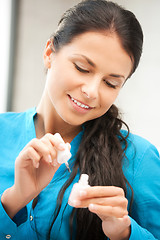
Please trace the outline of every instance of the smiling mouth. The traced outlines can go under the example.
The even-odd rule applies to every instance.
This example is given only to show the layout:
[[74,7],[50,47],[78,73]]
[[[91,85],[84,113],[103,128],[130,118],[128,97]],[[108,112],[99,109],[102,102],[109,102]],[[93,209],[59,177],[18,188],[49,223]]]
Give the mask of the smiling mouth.
[[84,104],[85,103],[82,103],[70,96],[69,96],[72,101],[78,106],[84,109],[91,109],[93,108],[89,106]]

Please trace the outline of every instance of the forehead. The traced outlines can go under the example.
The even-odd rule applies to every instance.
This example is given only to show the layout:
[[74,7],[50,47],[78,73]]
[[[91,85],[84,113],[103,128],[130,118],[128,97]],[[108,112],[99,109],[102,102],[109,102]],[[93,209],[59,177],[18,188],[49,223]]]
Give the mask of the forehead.
[[127,76],[130,74],[132,67],[132,61],[129,55],[123,48],[121,42],[118,37],[115,33],[110,33],[92,32],[88,32],[77,36],[68,44],[63,47],[62,48],[60,52],[66,56],[79,55],[83,55],[90,59],[94,64],[100,68],[104,69],[105,68],[111,71],[121,72]]

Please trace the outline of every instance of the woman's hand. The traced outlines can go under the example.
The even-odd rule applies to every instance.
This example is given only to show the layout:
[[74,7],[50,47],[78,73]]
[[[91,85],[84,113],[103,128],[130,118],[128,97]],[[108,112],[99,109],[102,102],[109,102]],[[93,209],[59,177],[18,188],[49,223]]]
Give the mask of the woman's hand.
[[49,183],[53,177],[55,172],[59,166],[59,165],[56,159],[58,150],[65,150],[62,142],[52,134],[47,134],[40,139],[35,139],[31,140],[21,152],[17,158],[15,164],[15,182],[14,186],[17,192],[25,198],[29,197],[33,198],[39,194]]
[[49,183],[53,177],[55,172],[59,166],[59,165],[56,159],[58,150],[64,150],[64,144],[54,135],[50,134],[46,134],[45,136],[40,139],[34,139],[30,141],[20,153],[16,160],[15,165],[15,183],[11,188],[6,190],[2,196],[2,203],[7,212],[10,217],[13,217],[16,213],[18,211],[39,194]]
[[102,222],[102,228],[105,235],[112,240],[125,240],[129,239],[130,233],[130,219],[128,215],[127,207],[128,203],[127,199],[125,197],[123,189],[119,188],[120,187],[108,186],[102,187],[97,186],[95,187],[90,187],[80,191],[77,203],[75,200],[75,207],[88,207],[88,209],[92,212],[96,214],[101,218]]

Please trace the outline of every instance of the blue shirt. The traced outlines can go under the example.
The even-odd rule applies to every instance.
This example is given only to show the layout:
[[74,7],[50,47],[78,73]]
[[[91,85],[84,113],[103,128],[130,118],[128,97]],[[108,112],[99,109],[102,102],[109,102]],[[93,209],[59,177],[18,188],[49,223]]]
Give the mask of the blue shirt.
[[[123,169],[125,176],[130,183],[134,191],[134,198],[132,215],[131,220],[131,233],[130,240],[160,239],[160,159],[159,154],[156,148],[146,140],[136,135],[130,134],[128,140],[128,147],[126,151],[127,159],[124,160]],[[45,240],[46,238],[49,227],[53,219],[53,214],[56,206],[56,202],[59,191],[68,178],[70,173],[66,169],[65,165],[63,163],[56,172],[50,184],[39,194],[37,203],[34,209],[32,207],[32,201],[16,215],[13,220],[11,220],[0,202],[0,239],[27,240],[35,239],[40,240]],[[0,114],[0,194],[2,195],[4,190],[12,186],[14,182],[14,168],[15,160],[19,153],[30,140],[36,137],[34,122],[34,117],[36,114],[36,109],[34,108],[22,113],[6,113]],[[79,177],[78,174],[74,181],[65,192],[60,212],[53,226],[51,233],[51,239],[56,240],[69,240],[69,219],[72,208],[71,206],[67,205],[69,194],[74,183],[78,181]],[[83,132],[82,130],[71,142],[71,151],[73,157],[75,155],[79,146]],[[71,165],[71,161],[74,162],[74,158],[69,160],[69,164]],[[130,195],[128,194],[128,200],[130,203]]]

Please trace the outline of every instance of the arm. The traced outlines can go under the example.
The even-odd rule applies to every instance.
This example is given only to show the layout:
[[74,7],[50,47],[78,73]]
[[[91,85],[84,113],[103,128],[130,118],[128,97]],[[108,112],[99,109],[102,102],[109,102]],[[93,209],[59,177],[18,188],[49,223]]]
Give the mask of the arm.
[[3,207],[2,203],[0,201],[0,224],[1,222],[0,227],[0,238],[2,239],[6,239],[6,237],[7,235],[14,236],[17,234],[17,226],[7,214],[4,208]]
[[1,198],[1,202],[2,206],[10,218],[13,219],[13,218],[16,214],[17,213],[22,209],[28,204],[28,202],[26,199],[26,203],[25,205],[25,201],[19,197],[16,193],[16,191],[14,191],[14,187],[12,187],[7,189],[6,189],[3,194]]
[[17,214],[12,220],[8,215],[0,202],[0,239],[3,240],[10,239],[14,240],[23,239],[37,239],[36,234],[36,233],[32,227],[30,227],[29,217],[28,213],[31,206],[31,203],[29,204],[30,206],[27,206],[20,210]]
[[152,240],[158,240],[158,238],[153,236],[152,233],[151,233],[144,228],[139,225],[135,220],[131,218],[131,234],[129,240],[141,239]]
[[131,233],[130,240],[135,239],[135,236],[139,236],[139,239],[160,239],[160,223],[159,219],[160,209],[160,199],[159,195],[160,191],[160,159],[159,154],[157,150],[154,146],[148,143],[144,150],[140,155],[137,149],[137,155],[136,159],[137,163],[135,165],[133,182],[134,198],[133,207],[132,205]]
[[[35,139],[31,140],[21,152],[17,158],[15,164],[15,178],[14,185],[10,188],[5,191],[4,192],[1,199],[3,206],[10,218],[13,218],[16,213],[25,206],[33,199],[48,185],[52,178],[59,165],[57,164],[56,160],[57,150],[64,150],[64,148],[59,144],[62,143],[53,136],[55,135],[47,134],[43,138],[39,139]],[[54,163],[52,162],[54,158]],[[55,166],[55,161],[57,165]]]
[[[27,208],[26,205],[31,203],[32,199],[33,199],[39,194],[42,189],[46,187],[52,178],[59,165],[57,164],[56,157],[57,150],[63,150],[63,147],[59,145],[62,143],[53,136],[55,135],[47,134],[41,139],[37,139],[31,140],[21,152],[16,160],[15,167],[15,178],[14,185],[4,191],[1,197],[0,214],[0,222],[4,222],[4,224],[0,226],[0,238],[3,239],[4,235],[10,229],[10,235],[18,236],[18,232],[22,230],[23,226],[18,227],[20,224],[25,222],[28,218]],[[26,224],[26,230],[27,228],[27,221]]]

